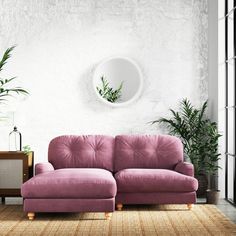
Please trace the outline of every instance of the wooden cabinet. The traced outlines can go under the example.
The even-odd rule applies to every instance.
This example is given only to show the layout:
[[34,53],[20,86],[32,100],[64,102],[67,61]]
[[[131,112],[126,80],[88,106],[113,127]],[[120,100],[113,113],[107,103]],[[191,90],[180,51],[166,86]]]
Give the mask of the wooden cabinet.
[[21,189],[21,185],[33,176],[34,157],[34,153],[32,152],[28,155],[23,152],[5,151],[0,151],[0,198],[1,196],[3,201],[4,201],[6,196],[7,197],[17,197],[21,196],[20,189]]

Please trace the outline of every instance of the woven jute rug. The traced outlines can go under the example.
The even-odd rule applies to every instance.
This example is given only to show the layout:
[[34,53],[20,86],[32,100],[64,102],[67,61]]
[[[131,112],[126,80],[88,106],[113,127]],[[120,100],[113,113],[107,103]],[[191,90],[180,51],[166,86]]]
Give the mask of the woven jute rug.
[[46,213],[36,214],[35,221],[29,221],[22,210],[22,206],[0,205],[0,235],[68,235],[131,235],[129,236],[138,235],[196,235],[200,236],[205,235],[236,235],[236,225],[228,219],[213,205],[195,205],[192,210],[187,210],[186,205],[172,205],[150,206],[125,206],[123,210],[114,212],[111,220],[104,220],[104,213]]

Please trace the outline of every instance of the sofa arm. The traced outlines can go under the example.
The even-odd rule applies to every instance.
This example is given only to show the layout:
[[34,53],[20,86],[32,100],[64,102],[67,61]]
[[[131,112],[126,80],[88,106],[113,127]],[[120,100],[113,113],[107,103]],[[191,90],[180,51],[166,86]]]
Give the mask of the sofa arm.
[[55,170],[54,169],[54,168],[51,163],[47,162],[43,163],[37,163],[35,166],[35,175],[36,175],[47,172]]
[[194,168],[193,164],[186,162],[180,162],[176,165],[175,170],[176,171],[185,175],[192,176],[194,176]]

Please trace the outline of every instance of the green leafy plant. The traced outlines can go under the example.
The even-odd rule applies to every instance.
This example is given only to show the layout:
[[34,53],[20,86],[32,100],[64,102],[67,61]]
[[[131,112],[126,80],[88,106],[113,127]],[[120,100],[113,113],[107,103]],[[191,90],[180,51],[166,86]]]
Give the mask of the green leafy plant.
[[30,145],[25,145],[24,147],[23,145],[23,150],[24,154],[28,155],[29,154],[32,152]]
[[109,86],[109,82],[102,76],[101,78],[102,86],[101,88],[97,87],[96,88],[99,93],[103,98],[112,103],[116,102],[119,98],[121,98],[122,93],[121,92],[123,85],[123,81],[118,88],[119,89],[114,90],[113,88]]
[[[28,94],[28,91],[20,87],[11,87],[9,86],[10,82],[14,81],[16,78],[17,77],[13,77],[9,79],[5,79],[0,77],[0,104],[3,103],[7,102],[7,98],[15,93],[18,94]],[[15,46],[8,48],[3,55],[3,56],[0,62],[0,72],[2,71],[4,66],[8,61],[8,60],[11,56],[11,53],[15,47]]]
[[180,111],[176,111],[169,109],[173,117],[169,119],[165,118],[161,118],[152,122],[152,124],[161,123],[165,125],[169,130],[170,134],[178,136],[182,141],[184,148],[184,152],[186,156],[191,162],[194,166],[195,172],[195,176],[205,172],[209,175],[216,174],[219,167],[218,162],[220,154],[218,152],[218,140],[221,135],[218,132],[217,128],[217,124],[206,117],[207,101],[203,103],[200,109],[194,108],[188,99],[183,99],[180,107]]

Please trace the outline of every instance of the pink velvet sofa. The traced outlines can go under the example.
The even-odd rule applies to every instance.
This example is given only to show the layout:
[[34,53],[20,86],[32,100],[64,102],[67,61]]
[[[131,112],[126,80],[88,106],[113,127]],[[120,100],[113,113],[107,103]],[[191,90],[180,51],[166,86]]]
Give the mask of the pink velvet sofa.
[[187,204],[189,209],[196,200],[196,191],[198,186],[198,182],[193,176],[194,173],[192,164],[183,162],[183,149],[181,141],[173,136],[163,135],[158,135],[154,136],[148,135],[122,135],[114,137],[101,135],[77,136],[66,135],[55,138],[50,142],[48,152],[48,162],[36,164],[35,169],[35,176],[22,185],[21,192],[24,199],[24,211],[28,213],[28,218],[33,220],[36,212],[105,212],[105,218],[108,220],[115,209],[115,202],[119,211],[124,204]]

